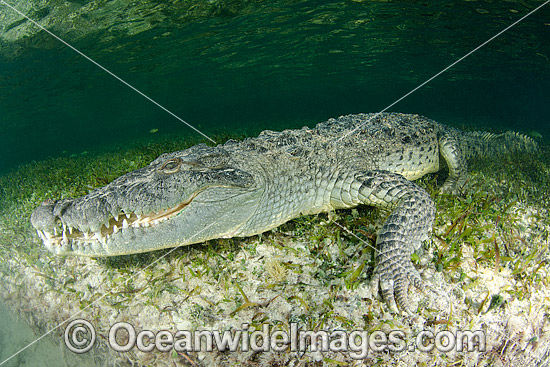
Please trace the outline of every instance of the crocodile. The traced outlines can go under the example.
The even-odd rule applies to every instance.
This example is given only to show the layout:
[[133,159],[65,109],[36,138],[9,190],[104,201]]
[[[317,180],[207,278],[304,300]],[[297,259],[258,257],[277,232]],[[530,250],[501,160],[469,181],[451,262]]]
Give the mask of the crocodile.
[[534,149],[536,145],[532,139],[513,132],[498,134],[478,132],[463,132],[418,115],[397,113],[346,115],[320,123],[316,127],[278,132],[266,130],[257,137],[241,141],[229,140],[225,144],[212,147],[202,144],[183,150],[163,154],[146,166],[121,176],[105,186],[98,188],[79,198],[44,201],[31,215],[31,222],[48,250],[59,255],[79,255],[95,257],[131,254],[203,242],[210,239],[252,236],[269,230],[300,216],[365,205],[377,207],[388,214],[377,233],[374,279],[383,297],[393,308],[397,306],[412,314],[408,293],[410,284],[422,288],[423,282],[410,257],[430,235],[435,215],[434,203],[426,191],[412,181],[448,166],[448,175],[440,191],[457,194],[467,180],[467,160],[476,156]]

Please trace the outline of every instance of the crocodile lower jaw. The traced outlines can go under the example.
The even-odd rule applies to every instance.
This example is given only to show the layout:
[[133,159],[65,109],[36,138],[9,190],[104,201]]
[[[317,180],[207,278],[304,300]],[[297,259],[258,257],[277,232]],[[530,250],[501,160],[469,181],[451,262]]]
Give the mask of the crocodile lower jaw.
[[98,242],[104,245],[113,238],[116,234],[126,231],[132,231],[138,228],[155,227],[168,220],[178,215],[191,201],[190,200],[167,209],[147,214],[136,214],[132,212],[121,212],[116,217],[111,216],[107,222],[103,223],[98,231],[82,231],[74,227],[65,225],[61,220],[57,219],[58,227],[51,232],[44,230],[36,230],[39,236],[47,247],[64,246],[74,243],[75,244],[84,245]]

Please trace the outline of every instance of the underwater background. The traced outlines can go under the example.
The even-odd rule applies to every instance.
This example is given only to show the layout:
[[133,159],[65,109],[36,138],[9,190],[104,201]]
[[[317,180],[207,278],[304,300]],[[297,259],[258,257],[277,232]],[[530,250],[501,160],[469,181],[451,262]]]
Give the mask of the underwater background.
[[[224,132],[254,135],[264,129],[278,130],[314,124],[343,114],[379,111],[467,53],[543,2],[537,1],[248,1],[241,0],[189,1],[19,1],[9,3],[206,134]],[[138,139],[154,139],[164,134],[199,135],[4,5],[0,4],[0,172],[5,172],[29,161],[123,145]],[[544,135],[548,133],[550,104],[550,8],[544,7],[389,110],[418,113],[443,123],[490,129],[510,129]]]
[[[25,207],[18,217],[0,227],[0,266],[16,252],[4,245],[10,242],[18,252],[23,246],[37,246],[30,255],[22,249],[25,261],[58,269],[41,259],[43,249],[28,240],[28,211],[50,193],[72,196],[83,195],[85,189],[100,186],[122,173],[145,164],[160,147],[175,151],[181,142],[194,143],[207,140],[9,8],[8,3],[221,144],[223,137],[255,136],[264,129],[278,130],[308,126],[342,114],[379,112],[544,2],[527,0],[398,1],[382,0],[326,1],[194,0],[151,1],[101,0],[0,0],[0,183],[0,213],[20,207]],[[550,5],[541,9],[388,110],[421,114],[442,123],[464,129],[494,131],[514,130],[526,134],[542,145],[547,145],[550,127]],[[41,334],[28,329],[0,303],[0,362]],[[38,345],[6,365],[60,365],[64,351]],[[50,178],[53,186],[36,193],[36,182],[26,178],[41,175]],[[129,149],[134,149],[118,166],[105,158],[110,151],[118,154]],[[97,155],[109,172],[92,173],[94,161],[83,158]],[[152,150],[134,160],[135,148],[152,144]],[[21,167],[30,164],[32,169],[7,177]],[[56,163],[40,163],[60,156],[63,160]],[[13,300],[12,294],[2,294],[0,298]],[[4,273],[6,283],[11,264]],[[75,180],[80,186],[71,192]],[[33,315],[33,309],[20,312]],[[12,330],[21,331],[15,339]]]

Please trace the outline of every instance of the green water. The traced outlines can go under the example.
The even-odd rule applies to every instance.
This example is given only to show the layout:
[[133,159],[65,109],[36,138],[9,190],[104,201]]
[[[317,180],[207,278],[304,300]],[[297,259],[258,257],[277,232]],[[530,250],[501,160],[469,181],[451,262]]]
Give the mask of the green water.
[[36,333],[29,327],[27,323],[12,313],[0,302],[0,363],[6,360],[8,361],[1,365],[4,367],[24,367],[79,366],[87,367],[96,365],[86,358],[86,356],[79,356],[68,351],[64,345],[57,340],[48,336],[33,344],[19,354],[20,349],[30,344],[40,337],[41,333]]
[[[254,135],[265,129],[279,130],[313,124],[343,114],[380,111],[544,2],[528,0],[516,1],[469,0],[459,1],[259,1],[250,0],[170,1],[74,0],[70,1],[6,0],[66,41],[208,135],[222,133]],[[0,3],[0,173],[11,171],[23,164],[52,157],[78,155],[99,150],[124,149],[136,141],[145,142],[184,134],[196,138],[197,133]],[[550,4],[394,106],[389,110],[419,114],[453,126],[499,131],[511,128],[544,141],[550,132]],[[23,330],[23,322],[1,315],[0,361],[32,340],[35,334],[25,328],[22,337],[12,338],[11,330]],[[54,355],[42,358],[45,349],[33,349],[6,366],[61,366],[66,357],[58,344],[47,344]]]
[[[341,114],[379,111],[543,2],[537,1],[209,1],[139,2],[133,5],[120,1],[84,1],[54,2],[42,6],[28,1],[11,2],[49,27],[59,36],[193,125],[208,134],[223,130],[253,135],[266,128],[275,130],[310,125]],[[0,4],[0,172],[29,161],[92,150],[105,145],[119,146],[133,140],[151,138],[150,129],[159,129],[158,134],[177,132],[196,134],[184,125],[6,7]],[[389,110],[419,113],[449,124],[537,131],[543,134],[548,131],[550,107],[550,6],[542,9],[423,88]]]

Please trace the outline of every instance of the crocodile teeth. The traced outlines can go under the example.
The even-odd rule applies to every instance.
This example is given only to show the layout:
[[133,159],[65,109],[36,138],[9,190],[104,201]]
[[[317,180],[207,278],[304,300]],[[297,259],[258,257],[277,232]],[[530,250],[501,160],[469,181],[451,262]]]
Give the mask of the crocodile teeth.
[[119,229],[119,228],[116,224],[114,225],[113,226],[113,233],[118,233]]
[[63,242],[67,242],[68,244],[68,239],[65,231],[63,231],[62,236]]
[[114,215],[113,216],[114,220],[118,222],[119,217],[119,213],[118,213]]
[[129,227],[129,226],[128,222],[125,218],[122,223],[122,227],[125,229]]
[[69,233],[69,234],[73,234],[72,233],[74,229],[72,226],[70,226],[68,227]]
[[95,239],[101,243],[105,245],[105,237],[102,236],[100,232],[95,232]]
[[112,217],[116,217],[114,216],[118,215],[119,211],[118,209],[112,207],[109,209],[109,213]]

